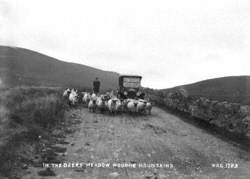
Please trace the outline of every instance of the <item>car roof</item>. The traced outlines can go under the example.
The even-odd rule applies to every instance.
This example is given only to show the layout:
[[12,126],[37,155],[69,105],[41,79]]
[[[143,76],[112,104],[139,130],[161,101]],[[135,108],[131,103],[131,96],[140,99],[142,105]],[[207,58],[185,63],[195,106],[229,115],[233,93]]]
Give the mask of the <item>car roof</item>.
[[129,77],[133,77],[142,78],[142,76],[138,75],[120,75],[119,78]]

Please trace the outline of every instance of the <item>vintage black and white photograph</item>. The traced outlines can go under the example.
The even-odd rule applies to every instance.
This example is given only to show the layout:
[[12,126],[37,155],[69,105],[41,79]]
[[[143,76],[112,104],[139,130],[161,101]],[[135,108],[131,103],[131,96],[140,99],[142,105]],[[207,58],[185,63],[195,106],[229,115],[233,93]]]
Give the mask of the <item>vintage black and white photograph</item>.
[[0,179],[250,179],[250,0],[84,0],[0,0]]

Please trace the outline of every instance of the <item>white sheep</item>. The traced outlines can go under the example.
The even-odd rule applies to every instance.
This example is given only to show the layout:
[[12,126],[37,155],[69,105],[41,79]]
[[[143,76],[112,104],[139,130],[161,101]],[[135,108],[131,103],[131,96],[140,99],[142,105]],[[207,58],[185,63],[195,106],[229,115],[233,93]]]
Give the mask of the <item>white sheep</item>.
[[68,98],[68,97],[70,93],[70,89],[69,88],[67,89],[63,92],[63,96],[64,98]]
[[70,105],[76,105],[76,104],[78,101],[78,97],[77,90],[72,89],[69,95],[69,99]]
[[138,101],[133,99],[129,99],[127,102],[127,106],[126,104],[127,108],[127,110],[131,113],[136,113],[137,111],[137,109]]
[[96,105],[97,103],[97,108],[100,112],[104,112],[106,108],[105,101],[106,103],[106,101],[103,95],[101,95],[101,96],[97,98]]
[[139,100],[138,101],[136,112],[138,113],[142,113],[146,112],[146,109],[147,101],[141,99]]
[[88,104],[88,107],[89,111],[95,112],[96,110],[96,105],[97,107],[96,102],[96,100],[91,99]]
[[91,98],[91,97],[90,93],[86,92],[83,92],[83,96],[82,100],[83,104],[85,104],[87,106]]
[[147,102],[146,105],[145,109],[148,114],[151,114],[152,106],[153,105],[149,102]]
[[121,104],[120,100],[117,98],[112,98],[108,100],[107,105],[109,112],[115,114],[113,113],[117,113],[119,108]]

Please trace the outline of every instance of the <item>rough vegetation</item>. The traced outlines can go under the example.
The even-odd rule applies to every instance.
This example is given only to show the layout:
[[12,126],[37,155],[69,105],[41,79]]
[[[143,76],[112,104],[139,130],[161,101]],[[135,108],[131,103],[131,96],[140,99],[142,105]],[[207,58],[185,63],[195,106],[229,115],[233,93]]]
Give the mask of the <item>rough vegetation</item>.
[[226,102],[228,101],[211,100],[205,97],[189,96],[186,90],[182,89],[177,89],[174,91],[169,92],[165,91],[157,91],[149,89],[146,89],[147,92],[150,93],[150,97],[153,102],[158,105],[176,111],[187,114],[194,118],[203,120],[212,125],[223,129],[226,131],[232,132],[236,134],[243,135],[247,135],[250,131],[250,106],[238,103]]
[[55,88],[21,87],[16,88],[6,89],[1,89],[0,102],[0,129],[0,159],[1,163],[0,168],[0,176],[12,178],[15,176],[15,171],[22,169],[26,169],[28,165],[35,161],[34,156],[42,149],[39,145],[40,140],[44,140],[46,137],[49,138],[50,132],[64,122],[64,112],[67,107],[61,98],[60,89]]

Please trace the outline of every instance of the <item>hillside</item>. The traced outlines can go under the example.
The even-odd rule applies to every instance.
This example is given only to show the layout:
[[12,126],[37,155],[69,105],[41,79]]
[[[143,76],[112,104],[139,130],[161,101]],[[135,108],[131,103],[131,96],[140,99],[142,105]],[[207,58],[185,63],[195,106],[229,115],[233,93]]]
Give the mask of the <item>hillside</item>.
[[94,80],[95,77],[99,77],[102,83],[101,87],[103,90],[116,88],[118,85],[118,73],[110,72],[97,69],[88,66],[72,63],[63,62],[51,57],[41,54],[37,52],[21,48],[17,48],[11,47],[0,46],[0,83],[5,84],[5,86],[31,85],[36,86],[53,86],[72,87],[91,88],[93,79]]
[[176,87],[168,89],[162,90],[165,91],[171,91],[176,89],[181,88],[185,89],[190,96],[202,96],[221,101],[225,100],[231,102],[235,102],[245,104],[250,104],[250,76],[230,76],[228,77],[224,77],[206,80],[191,84]]

